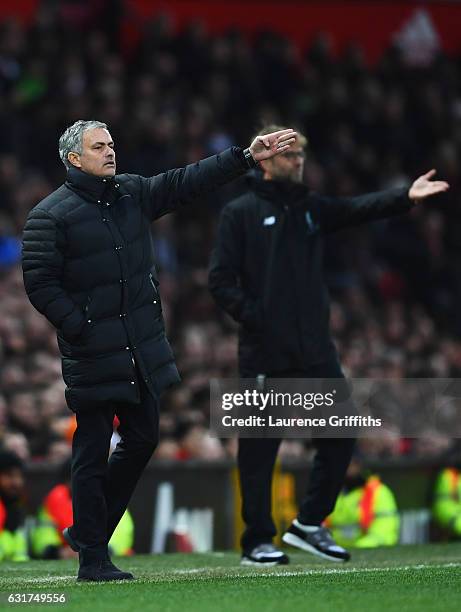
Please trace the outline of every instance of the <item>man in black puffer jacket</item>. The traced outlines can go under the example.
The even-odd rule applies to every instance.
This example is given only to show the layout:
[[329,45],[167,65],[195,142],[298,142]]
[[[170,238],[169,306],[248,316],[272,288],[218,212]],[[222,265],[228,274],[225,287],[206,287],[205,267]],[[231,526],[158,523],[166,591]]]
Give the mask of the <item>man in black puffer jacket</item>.
[[[76,413],[77,427],[73,440],[72,483],[74,525],[63,534],[73,549],[80,552],[79,580],[102,580],[131,579],[132,575],[117,569],[108,559],[107,544],[126,507],[141,473],[158,443],[158,397],[162,390],[179,380],[171,348],[166,338],[154,261],[150,223],[243,174],[258,161],[286,151],[296,140],[295,132],[287,130],[255,139],[248,149],[233,148],[197,163],[149,178],[128,174],[116,175],[114,146],[106,124],[95,121],[78,121],[64,132],[59,143],[60,158],[68,170],[66,183],[33,208],[28,217],[23,234],[23,270],[25,287],[31,302],[57,329],[68,406]],[[119,417],[121,441],[107,463],[114,414]]]
[[[323,272],[323,235],[340,229],[408,211],[414,203],[449,188],[444,181],[429,181],[435,170],[421,177],[409,188],[394,189],[353,198],[331,198],[312,194],[302,182],[306,139],[299,134],[296,147],[274,159],[261,162],[263,177],[250,177],[248,193],[227,205],[222,212],[217,243],[211,259],[209,278],[210,289],[218,304],[239,323],[239,370],[241,378],[339,378],[343,376],[329,330],[329,299]],[[336,545],[321,523],[333,510],[353,451],[354,439],[313,439],[317,450],[308,489],[297,518],[283,538],[285,542],[333,561],[346,561],[349,553]],[[271,515],[271,486],[273,467],[281,439],[260,439],[240,438],[238,456],[244,520],[247,527],[242,537],[243,564],[268,565],[288,563],[288,557],[272,545],[275,528]],[[261,131],[260,135],[281,127],[271,126]]]

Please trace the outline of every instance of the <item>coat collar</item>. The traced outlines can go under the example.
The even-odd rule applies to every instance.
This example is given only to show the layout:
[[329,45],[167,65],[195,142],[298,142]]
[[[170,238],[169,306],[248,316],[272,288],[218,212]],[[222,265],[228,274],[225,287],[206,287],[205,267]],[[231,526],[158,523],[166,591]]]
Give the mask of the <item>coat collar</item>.
[[114,187],[118,188],[118,184],[115,179],[115,177],[100,177],[88,174],[75,167],[68,168],[67,174],[66,185],[73,190],[91,199],[100,199],[106,191]]
[[269,200],[278,205],[283,205],[287,204],[297,206],[307,206],[310,191],[308,186],[303,183],[297,183],[293,181],[283,180],[263,180],[260,176],[254,175],[248,178],[250,186],[256,194]]

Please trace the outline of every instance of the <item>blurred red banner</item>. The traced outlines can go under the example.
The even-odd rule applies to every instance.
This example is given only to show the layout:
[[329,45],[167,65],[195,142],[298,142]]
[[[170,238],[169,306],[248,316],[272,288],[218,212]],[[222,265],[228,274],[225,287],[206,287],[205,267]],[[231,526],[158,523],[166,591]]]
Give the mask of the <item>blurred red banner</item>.
[[[363,2],[354,1],[344,2],[335,1],[269,0],[125,0],[118,15],[122,15],[121,32],[124,50],[128,53],[135,48],[143,33],[146,22],[160,14],[169,15],[175,33],[192,21],[202,21],[211,33],[221,33],[235,26],[250,37],[263,30],[272,30],[290,38],[300,50],[304,50],[320,32],[330,33],[334,55],[339,54],[349,43],[357,43],[362,46],[369,61],[374,63],[397,36],[416,47],[439,47],[451,55],[461,51],[461,37],[459,32],[461,21],[461,4],[457,2],[420,1],[394,2],[385,1]],[[13,15],[28,23],[32,22],[39,5],[39,0],[0,0],[0,22]],[[62,8],[79,6],[71,2],[62,2]],[[107,1],[106,11],[111,9],[111,2]]]
[[6,19],[13,17],[18,18],[28,24],[33,18],[38,8],[39,4],[39,0],[0,0],[0,23]]
[[334,2],[311,2],[291,0],[278,1],[242,0],[200,0],[196,1],[180,0],[157,1],[145,0],[126,0],[127,18],[123,27],[124,43],[127,50],[135,46],[145,21],[162,13],[170,16],[175,31],[182,29],[188,22],[195,20],[203,21],[210,32],[221,33],[232,27],[237,27],[250,36],[262,30],[270,29],[287,36],[301,49],[305,49],[319,32],[331,33],[333,50],[336,55],[346,46],[354,42],[362,46],[369,61],[375,62],[398,34],[406,33],[408,40],[423,40],[426,45],[436,41],[450,55],[461,50],[460,26],[461,22],[461,5],[457,2]]

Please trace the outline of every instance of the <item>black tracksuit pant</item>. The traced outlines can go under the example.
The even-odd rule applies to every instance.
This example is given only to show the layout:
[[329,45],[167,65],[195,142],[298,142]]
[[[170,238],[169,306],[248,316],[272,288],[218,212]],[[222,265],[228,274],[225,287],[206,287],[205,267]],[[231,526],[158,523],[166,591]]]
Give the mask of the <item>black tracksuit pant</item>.
[[[271,513],[271,494],[273,470],[281,439],[269,438],[254,439],[239,438],[238,463],[242,501],[242,514],[246,527],[241,539],[242,550],[250,550],[259,544],[271,542],[276,532]],[[312,440],[316,450],[307,490],[299,509],[298,520],[304,524],[319,525],[333,510],[344,480],[345,474],[353,453],[355,443],[355,439],[328,439],[318,438]],[[302,371],[270,373],[272,378],[343,378],[343,373],[335,354],[330,360],[325,363],[312,366]],[[247,373],[241,372],[242,378],[250,378]]]
[[[113,402],[96,403],[87,410],[76,413],[77,427],[73,437],[72,474],[72,494],[74,529],[75,538],[83,551],[87,550],[102,555],[107,551],[107,545],[126,508],[141,474],[154,451],[158,442],[159,417],[158,400],[148,390],[143,381],[142,376],[138,376],[141,392],[141,404],[124,404]],[[113,429],[113,420],[115,414],[121,422],[118,429],[121,439],[108,461],[108,457]]]

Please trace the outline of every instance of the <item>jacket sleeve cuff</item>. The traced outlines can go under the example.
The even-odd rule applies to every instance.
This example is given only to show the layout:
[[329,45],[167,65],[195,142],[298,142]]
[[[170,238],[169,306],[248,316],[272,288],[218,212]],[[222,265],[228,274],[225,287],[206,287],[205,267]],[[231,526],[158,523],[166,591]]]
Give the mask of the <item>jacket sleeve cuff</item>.
[[235,155],[239,160],[244,168],[247,170],[252,169],[258,167],[258,163],[253,157],[249,151],[249,148],[244,149],[240,147],[234,147],[233,149]]
[[402,201],[402,205],[405,209],[409,210],[413,208],[416,204],[409,196],[409,191],[410,187],[408,186],[404,186],[406,187],[397,188],[396,191],[396,196]]

